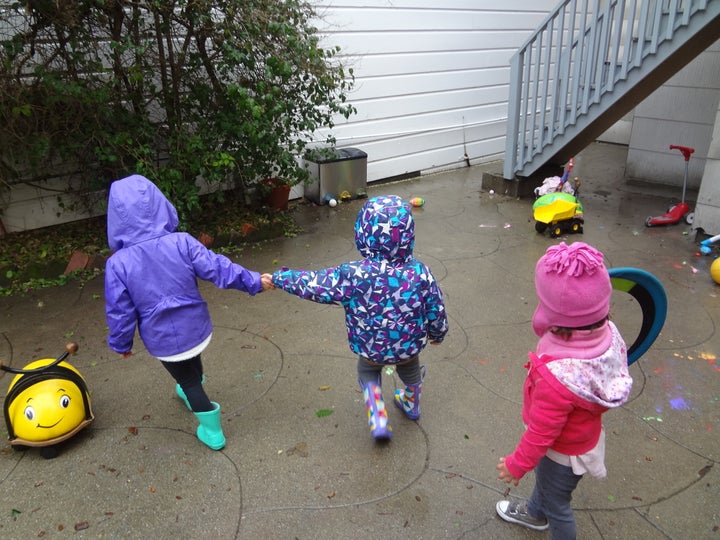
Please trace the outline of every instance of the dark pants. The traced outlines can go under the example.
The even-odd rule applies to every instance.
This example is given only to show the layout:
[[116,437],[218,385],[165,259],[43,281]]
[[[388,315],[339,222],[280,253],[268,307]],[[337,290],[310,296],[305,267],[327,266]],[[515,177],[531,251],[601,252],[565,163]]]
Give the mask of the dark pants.
[[206,412],[215,409],[204,390],[202,385],[203,377],[203,368],[200,354],[187,360],[171,362],[160,362],[180,386],[184,392],[193,412]]
[[538,518],[547,517],[553,540],[574,540],[576,536],[576,525],[573,510],[571,506],[572,494],[582,477],[573,473],[572,468],[558,464],[545,456],[540,461],[535,469],[536,483],[532,494],[528,502],[528,512],[534,517]]
[[[393,365],[400,379],[405,385],[416,384],[422,381],[421,371],[419,363],[419,357],[415,356],[409,360],[400,364]],[[380,384],[382,371],[387,366],[383,364],[379,364],[371,363],[361,357],[358,360],[358,378],[362,385],[369,383]]]

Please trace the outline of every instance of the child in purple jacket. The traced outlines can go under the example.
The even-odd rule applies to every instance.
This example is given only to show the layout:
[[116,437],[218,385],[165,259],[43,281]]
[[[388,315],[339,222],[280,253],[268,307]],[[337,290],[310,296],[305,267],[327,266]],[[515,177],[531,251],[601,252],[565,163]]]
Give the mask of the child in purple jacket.
[[209,399],[202,386],[204,378],[201,354],[211,341],[212,325],[208,308],[198,289],[197,278],[207,280],[221,288],[245,291],[252,295],[273,288],[271,275],[250,271],[222,256],[214,253],[189,234],[176,231],[179,222],[176,209],[152,182],[139,174],[116,181],[111,185],[108,202],[107,229],[109,248],[115,252],[107,261],[105,275],[106,318],[109,330],[108,343],[110,348],[124,357],[131,356],[136,327],[149,353],[158,358],[176,382],[176,393],[199,420],[196,436],[211,449],[218,450],[224,447],[225,439],[220,423],[220,406]]

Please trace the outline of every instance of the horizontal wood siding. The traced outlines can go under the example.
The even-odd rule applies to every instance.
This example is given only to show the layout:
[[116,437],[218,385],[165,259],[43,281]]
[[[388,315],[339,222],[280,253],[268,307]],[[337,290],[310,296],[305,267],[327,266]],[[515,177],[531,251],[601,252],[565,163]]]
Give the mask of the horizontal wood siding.
[[323,35],[323,45],[340,45],[343,61],[354,70],[357,85],[349,98],[359,112],[348,120],[339,117],[332,131],[341,147],[357,147],[368,153],[368,182],[404,174],[431,172],[494,160],[503,158],[506,125],[510,57],[554,6],[556,0],[515,0],[502,3],[486,0],[318,0],[319,26]]

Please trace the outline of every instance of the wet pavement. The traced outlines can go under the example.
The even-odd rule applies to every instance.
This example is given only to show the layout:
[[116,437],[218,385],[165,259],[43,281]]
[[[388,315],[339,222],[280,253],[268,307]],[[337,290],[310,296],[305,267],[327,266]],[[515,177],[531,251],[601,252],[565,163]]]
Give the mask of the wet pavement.
[[[352,539],[356,538],[471,539],[549,539],[549,533],[529,531],[498,519],[494,506],[507,487],[496,480],[495,463],[513,449],[523,429],[520,413],[524,363],[536,340],[529,323],[535,306],[533,275],[534,263],[555,240],[535,232],[530,200],[491,194],[482,185],[483,172],[502,170],[497,162],[397,183],[369,185],[369,196],[390,193],[427,200],[416,212],[416,256],[430,266],[443,289],[451,327],[444,344],[427,348],[420,358],[427,368],[420,421],[407,421],[393,405],[388,408],[395,438],[383,446],[372,441],[356,377],[355,358],[347,346],[342,309],[301,300],[278,290],[254,296],[201,285],[216,326],[212,343],[203,355],[210,398],[220,403],[227,447],[214,453],[195,438],[196,420],[174,394],[174,382],[138,340],[132,358],[121,360],[107,348],[102,279],[0,300],[0,360],[15,367],[60,354],[67,341],[76,341],[81,349],[70,361],[86,378],[96,419],[87,429],[58,446],[59,456],[45,460],[37,449],[18,451],[0,442],[0,538],[81,538]],[[584,234],[560,238],[588,242],[605,253],[608,267],[634,266],[649,271],[663,282],[669,299],[668,320],[653,347],[630,368],[635,383],[629,404],[606,414],[608,479],[583,478],[574,496],[579,535],[582,539],[720,538],[720,383],[719,287],[709,276],[713,256],[697,256],[694,234],[686,224],[648,229],[644,218],[664,212],[674,192],[658,193],[624,183],[625,148],[595,143],[575,159],[585,211]],[[236,260],[249,268],[268,273],[282,266],[316,269],[356,258],[352,227],[362,200],[329,208],[296,203],[295,215],[305,232],[249,248]],[[629,341],[636,330],[640,310],[629,295],[614,292],[611,315]],[[533,485],[532,473],[510,491],[510,497],[528,497]],[[400,380],[385,372],[383,384],[387,404]],[[7,374],[0,383],[3,393],[11,381]]]

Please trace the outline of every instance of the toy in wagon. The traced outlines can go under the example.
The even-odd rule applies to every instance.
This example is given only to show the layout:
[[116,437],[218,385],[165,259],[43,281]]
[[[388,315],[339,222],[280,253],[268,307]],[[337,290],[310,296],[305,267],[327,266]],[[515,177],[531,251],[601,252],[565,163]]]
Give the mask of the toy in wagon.
[[75,435],[94,420],[86,382],[78,370],[64,359],[78,351],[77,343],[69,343],[64,353],[56,359],[40,359],[32,362],[20,369],[4,365],[0,362],[0,370],[16,374],[10,384],[4,403],[4,413],[10,444],[15,449],[22,449],[26,447],[39,447],[42,456],[47,459],[55,458],[58,453],[57,445]]
[[568,180],[574,165],[574,159],[570,158],[562,177],[550,177],[545,179],[542,185],[534,190],[537,198],[533,205],[533,217],[535,221],[535,229],[539,234],[549,230],[550,237],[554,238],[566,233],[583,233],[583,207],[578,197],[580,182],[576,176],[572,182]]

